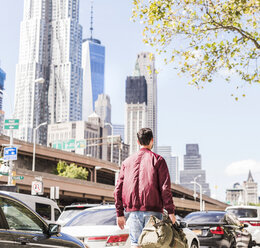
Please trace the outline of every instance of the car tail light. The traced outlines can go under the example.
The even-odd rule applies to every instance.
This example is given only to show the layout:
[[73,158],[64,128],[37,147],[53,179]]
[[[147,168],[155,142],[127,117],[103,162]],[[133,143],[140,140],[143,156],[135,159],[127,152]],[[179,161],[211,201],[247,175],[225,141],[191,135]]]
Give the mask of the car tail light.
[[248,223],[253,226],[260,226],[260,222],[256,221],[240,221],[243,223]]
[[96,237],[89,237],[88,236],[87,241],[91,241],[89,242],[94,241],[107,241],[108,237],[109,236],[100,236]]
[[222,229],[220,226],[216,226],[218,227],[210,228],[210,232],[213,234],[223,235],[224,233],[223,227]]
[[127,240],[129,235],[127,234],[123,234],[119,235],[115,235],[111,236],[108,238],[106,246],[121,246],[125,244]]

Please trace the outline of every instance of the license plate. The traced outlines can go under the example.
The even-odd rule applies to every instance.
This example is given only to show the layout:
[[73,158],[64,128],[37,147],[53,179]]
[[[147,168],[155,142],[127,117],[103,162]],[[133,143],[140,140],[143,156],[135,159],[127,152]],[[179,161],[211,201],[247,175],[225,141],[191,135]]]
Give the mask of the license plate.
[[202,230],[198,230],[194,229],[195,230],[191,230],[197,235],[202,235]]

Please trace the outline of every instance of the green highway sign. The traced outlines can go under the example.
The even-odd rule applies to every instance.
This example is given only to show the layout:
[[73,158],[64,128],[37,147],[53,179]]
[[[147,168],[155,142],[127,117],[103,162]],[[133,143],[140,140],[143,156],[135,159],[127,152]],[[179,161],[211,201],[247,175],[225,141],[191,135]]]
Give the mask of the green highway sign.
[[86,148],[86,140],[77,140],[76,143],[76,148]]
[[8,176],[10,174],[7,172],[0,172],[0,175]]
[[52,148],[58,149],[62,150],[63,148],[63,142],[61,141],[56,141],[52,143]]
[[19,129],[19,119],[6,119],[4,123],[4,129],[10,130],[13,129]]
[[64,142],[63,145],[64,150],[75,150],[75,139],[71,139],[69,140]]
[[23,180],[24,178],[24,176],[13,176],[12,179],[15,180]]

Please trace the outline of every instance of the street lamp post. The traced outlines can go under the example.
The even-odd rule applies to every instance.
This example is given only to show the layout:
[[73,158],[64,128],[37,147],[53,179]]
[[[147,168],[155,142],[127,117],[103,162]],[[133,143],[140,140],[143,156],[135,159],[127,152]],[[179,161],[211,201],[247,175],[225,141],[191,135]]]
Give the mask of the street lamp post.
[[113,162],[113,127],[111,123],[105,123],[105,127],[107,125],[111,127],[112,132],[111,139],[111,155],[110,160],[112,164]]
[[44,125],[47,125],[47,122],[43,122],[45,123],[42,123],[35,128],[34,128],[33,132],[34,130],[33,137],[33,160],[32,167],[32,171],[35,171],[35,157],[36,141],[36,133],[37,129]]
[[[193,197],[194,195],[194,199],[196,202],[196,194],[197,196],[196,189],[196,184],[194,184],[194,192]],[[196,182],[197,178],[201,177],[201,174],[197,175],[196,177],[194,177],[193,181]]]
[[41,77],[39,78],[38,78],[34,80],[33,95],[32,107],[31,112],[31,117],[32,119],[31,124],[32,122],[32,127],[34,130],[34,123],[35,107],[35,84],[43,84],[45,81],[45,79]]
[[198,185],[200,189],[200,211],[203,211],[202,194],[202,185],[200,184],[195,181],[192,181],[190,182],[195,184],[193,185]]

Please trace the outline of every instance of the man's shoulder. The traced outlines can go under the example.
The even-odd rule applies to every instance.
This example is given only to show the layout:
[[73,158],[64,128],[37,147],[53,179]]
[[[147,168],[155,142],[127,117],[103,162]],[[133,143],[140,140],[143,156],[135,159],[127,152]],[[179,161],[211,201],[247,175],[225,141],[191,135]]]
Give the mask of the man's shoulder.
[[137,152],[133,154],[126,158],[123,162],[123,164],[126,164],[135,160],[136,160],[137,156],[138,158],[138,153]]
[[152,151],[151,151],[153,155],[157,160],[164,159],[162,156]]

